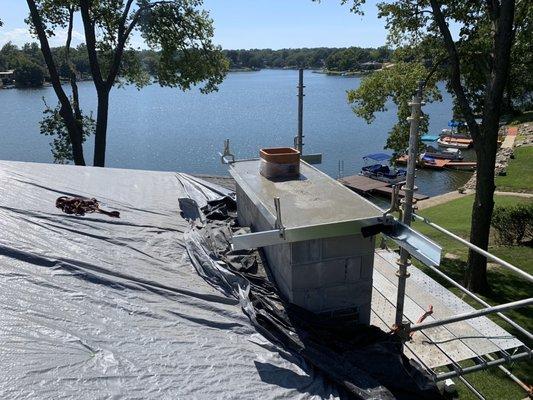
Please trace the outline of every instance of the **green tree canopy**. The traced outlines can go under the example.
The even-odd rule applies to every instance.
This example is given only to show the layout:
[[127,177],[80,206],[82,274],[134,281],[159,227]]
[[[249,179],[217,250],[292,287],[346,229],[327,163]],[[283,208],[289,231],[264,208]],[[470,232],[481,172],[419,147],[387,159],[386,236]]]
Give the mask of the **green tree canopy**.
[[[503,100],[506,94],[511,100],[507,103],[513,105],[512,77],[530,75],[530,69],[514,69],[510,73],[512,57],[519,57],[525,50],[528,35],[531,31],[531,2],[508,0],[396,0],[378,3],[379,16],[385,18],[389,44],[396,49],[395,58],[397,63],[409,63],[418,80],[426,71],[426,91],[435,92],[438,79],[445,80],[448,90],[454,95],[455,115],[465,119],[472,137],[477,158],[476,181],[476,196],[473,207],[470,241],[479,247],[487,250],[490,230],[490,222],[494,205],[494,172],[500,116],[505,109]],[[385,71],[389,78],[379,74],[369,76],[362,89],[351,92],[350,97],[356,112],[370,120],[373,113],[383,110],[385,98],[394,100],[400,109],[404,108],[414,89],[411,85],[393,85],[395,90],[389,91],[388,79],[408,79],[399,68],[392,68]],[[486,275],[486,258],[470,250],[466,282],[470,289],[481,292],[489,290]],[[397,149],[405,139],[404,112],[398,111],[398,123],[391,133],[401,140],[389,140],[387,144]],[[360,13],[365,0],[341,0],[342,3],[351,3],[353,11]],[[376,97],[372,92],[385,83],[385,94]],[[452,23],[459,28],[458,36],[454,38],[449,28]],[[396,93],[396,89],[408,91],[401,96]],[[476,121],[476,115],[481,115],[481,126]],[[531,91],[531,87],[522,86],[522,90]],[[530,79],[519,79],[526,84]]]
[[[407,148],[409,140],[409,123],[407,119],[412,113],[408,104],[418,87],[418,82],[427,78],[429,74],[428,68],[417,62],[409,62],[401,61],[395,63],[392,67],[376,71],[371,75],[364,78],[358,88],[348,92],[348,100],[351,104],[356,115],[362,118],[368,123],[374,122],[375,114],[387,110],[387,104],[391,99],[397,110],[397,122],[392,127],[386,142],[385,147],[393,150],[397,153],[401,153]],[[441,95],[435,83],[436,78],[431,76],[424,94],[424,102],[441,101]],[[420,124],[421,131],[427,131],[429,120],[428,115],[423,115]]]
[[39,87],[43,85],[44,79],[44,72],[42,67],[35,63],[27,59],[21,58],[18,63],[14,70],[14,77],[17,87]]

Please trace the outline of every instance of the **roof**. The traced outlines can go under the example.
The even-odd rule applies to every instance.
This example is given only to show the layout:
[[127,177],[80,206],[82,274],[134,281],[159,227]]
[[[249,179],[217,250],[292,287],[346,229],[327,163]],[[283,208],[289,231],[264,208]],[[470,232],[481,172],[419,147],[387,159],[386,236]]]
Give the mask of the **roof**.
[[[151,399],[170,398],[309,398],[310,389],[316,397],[337,398],[336,389],[324,380],[321,374],[310,371],[302,360],[289,354],[257,332],[243,312],[237,299],[227,297],[207,283],[196,271],[188,258],[184,237],[190,226],[181,216],[178,199],[184,197],[193,199],[201,205],[225,192],[220,188],[179,173],[157,172],[0,161],[0,272],[1,276],[0,357],[9,367],[3,374],[2,397],[69,398],[85,399],[118,397]],[[74,195],[98,198],[104,208],[121,212],[120,220],[93,213],[78,217],[64,214],[53,205],[57,197]]]
[[8,70],[6,71],[0,71],[0,76],[6,75],[10,75],[14,74],[14,70]]

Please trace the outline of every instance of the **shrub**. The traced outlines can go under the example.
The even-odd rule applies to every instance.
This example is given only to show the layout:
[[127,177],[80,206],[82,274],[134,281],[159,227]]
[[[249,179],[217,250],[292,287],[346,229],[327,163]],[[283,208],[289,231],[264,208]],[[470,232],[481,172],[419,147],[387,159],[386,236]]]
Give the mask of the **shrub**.
[[532,236],[533,234],[533,204],[526,205],[519,205],[508,207],[495,207],[491,223],[496,232],[497,240],[500,244],[506,245],[521,244],[525,237]]

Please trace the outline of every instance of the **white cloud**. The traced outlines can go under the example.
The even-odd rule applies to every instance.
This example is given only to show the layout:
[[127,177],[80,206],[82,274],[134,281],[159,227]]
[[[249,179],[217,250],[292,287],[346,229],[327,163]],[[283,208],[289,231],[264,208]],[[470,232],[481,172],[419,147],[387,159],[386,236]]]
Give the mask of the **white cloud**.
[[0,30],[0,45],[4,45],[5,43],[10,42],[19,46],[25,43],[34,41],[29,32],[27,28],[16,28],[8,31],[4,31]]
[[[32,36],[27,28],[16,28],[6,31],[0,30],[0,46],[1,46],[10,41],[17,46],[21,46],[29,42],[38,42],[37,38]],[[67,29],[59,29],[54,32],[56,34],[48,39],[51,47],[62,46],[64,45],[67,37]],[[76,46],[84,41],[84,34],[74,30],[72,36],[72,46]]]

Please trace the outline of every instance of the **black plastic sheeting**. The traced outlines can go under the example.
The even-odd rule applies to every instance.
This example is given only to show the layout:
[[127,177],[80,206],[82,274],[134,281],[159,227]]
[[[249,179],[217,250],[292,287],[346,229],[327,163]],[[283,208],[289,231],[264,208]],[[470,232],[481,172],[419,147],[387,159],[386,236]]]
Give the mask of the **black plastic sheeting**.
[[199,274],[214,286],[226,294],[240,299],[243,309],[260,332],[268,338],[301,356],[315,368],[340,386],[342,397],[365,399],[437,399],[441,397],[435,383],[414,363],[403,356],[401,342],[396,335],[384,332],[377,327],[357,325],[348,318],[324,319],[284,301],[273,284],[263,257],[256,251],[231,251],[230,238],[232,234],[242,233],[243,229],[236,225],[236,205],[233,197],[228,196],[221,199],[213,200],[200,210],[188,201],[182,208],[184,217],[190,220],[194,228],[187,237],[187,249]]

